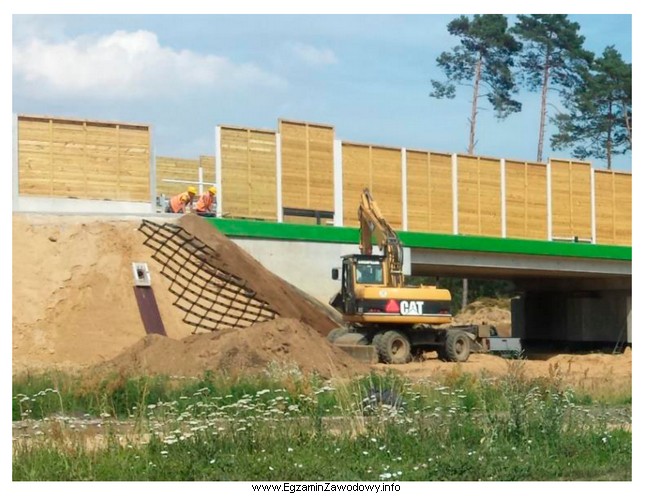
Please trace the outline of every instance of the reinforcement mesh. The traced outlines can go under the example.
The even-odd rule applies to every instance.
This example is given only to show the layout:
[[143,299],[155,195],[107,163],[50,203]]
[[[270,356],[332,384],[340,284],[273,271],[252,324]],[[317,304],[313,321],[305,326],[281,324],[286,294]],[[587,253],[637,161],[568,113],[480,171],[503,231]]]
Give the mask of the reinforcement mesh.
[[167,223],[161,224],[143,220],[139,229],[146,237],[144,244],[154,251],[152,258],[161,264],[161,274],[171,281],[169,289],[176,297],[174,305],[184,311],[184,322],[194,327],[194,333],[199,329],[214,331],[223,328],[240,328],[249,327],[258,322],[264,322],[275,318],[278,314],[251,289],[247,287],[244,280],[211,264],[211,260],[216,260],[216,251],[177,225]]

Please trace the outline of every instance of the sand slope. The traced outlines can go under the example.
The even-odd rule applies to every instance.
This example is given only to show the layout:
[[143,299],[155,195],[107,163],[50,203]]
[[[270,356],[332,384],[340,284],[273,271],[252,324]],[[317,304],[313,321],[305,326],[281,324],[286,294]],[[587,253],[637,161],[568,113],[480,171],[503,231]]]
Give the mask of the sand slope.
[[153,270],[148,247],[143,246],[142,234],[136,230],[140,224],[140,219],[124,220],[88,217],[14,214],[12,229],[13,269],[12,278],[12,315],[13,371],[49,367],[72,368],[93,364],[112,358],[143,337],[145,333],[133,291],[132,262],[147,262],[152,273],[152,284],[168,337],[181,338],[191,333],[192,329],[182,322],[182,313],[173,305],[174,297],[167,290],[168,282]]

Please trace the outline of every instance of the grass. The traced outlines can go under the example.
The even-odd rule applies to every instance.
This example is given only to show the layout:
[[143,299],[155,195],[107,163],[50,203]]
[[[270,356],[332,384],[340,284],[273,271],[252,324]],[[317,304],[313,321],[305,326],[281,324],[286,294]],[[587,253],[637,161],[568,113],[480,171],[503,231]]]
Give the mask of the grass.
[[[624,414],[585,397],[579,403],[575,392],[562,387],[556,376],[535,380],[526,379],[518,360],[506,376],[501,378],[477,377],[453,372],[437,381],[411,381],[396,374],[373,374],[350,381],[326,381],[287,369],[270,369],[262,376],[235,379],[208,374],[201,379],[108,377],[94,388],[84,387],[82,379],[60,375],[30,376],[14,379],[14,419],[29,419],[30,435],[13,440],[13,480],[485,480],[631,480],[631,432],[620,425],[630,422],[629,411]],[[89,443],[90,436],[80,418],[102,419],[102,442]]]

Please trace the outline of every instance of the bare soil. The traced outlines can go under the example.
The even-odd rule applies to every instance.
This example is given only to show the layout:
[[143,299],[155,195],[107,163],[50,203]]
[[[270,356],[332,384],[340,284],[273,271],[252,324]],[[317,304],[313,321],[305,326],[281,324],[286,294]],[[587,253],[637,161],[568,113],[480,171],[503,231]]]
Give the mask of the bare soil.
[[233,377],[279,371],[291,372],[295,369],[306,374],[314,373],[324,378],[337,376],[344,377],[367,371],[367,367],[332,345],[312,328],[296,319],[281,318],[242,329],[232,329],[189,336],[180,340],[176,340],[157,335],[149,335],[112,360],[100,365],[94,372],[116,372],[128,376],[138,374],[154,375],[159,374],[189,377],[200,376],[207,370]]
[[143,235],[137,231],[141,219],[111,219],[82,216],[14,214],[12,225],[12,330],[13,372],[41,370],[46,368],[75,369],[113,358],[125,349],[139,341],[145,334],[133,289],[132,262],[148,262],[152,275],[152,285],[167,335],[178,340],[190,334],[193,329],[182,322],[183,313],[173,305],[175,297],[167,290],[168,282],[153,269],[148,248],[143,245]]
[[227,272],[238,276],[246,282],[248,286],[256,292],[258,297],[267,302],[273,310],[283,317],[296,319],[306,323],[325,337],[338,324],[330,318],[322,308],[300,294],[292,285],[268,270],[253,257],[216,229],[202,218],[192,214],[181,217],[178,224],[191,234],[215,250],[215,257],[207,259],[211,265]]
[[[316,303],[305,298],[292,286],[270,272],[252,257],[196,215],[179,219],[184,228],[216,250],[217,255],[211,263],[245,280],[282,318],[231,336],[229,330],[222,330],[214,336],[193,335],[194,328],[182,322],[184,312],[174,306],[175,296],[168,291],[169,281],[160,274],[158,264],[151,259],[150,248],[143,245],[144,237],[138,230],[140,219],[127,220],[85,216],[66,216],[14,214],[13,219],[13,281],[12,315],[13,373],[49,369],[76,370],[113,360],[126,353],[129,357],[115,363],[123,369],[130,359],[153,372],[163,369],[154,362],[147,365],[133,356],[138,350],[147,356],[155,356],[158,349],[169,347],[166,363],[168,373],[197,375],[202,367],[214,368],[220,365],[211,362],[212,353],[229,362],[223,366],[232,371],[236,364],[249,371],[282,358],[323,374],[332,368],[334,372],[359,368],[359,364],[339,350],[334,350],[321,336],[337,325]],[[152,285],[168,338],[146,335],[133,291],[132,262],[147,262],[150,268]],[[202,343],[226,348],[227,352],[202,350]],[[191,360],[190,355],[201,351],[206,359]]]
[[[228,329],[206,334],[193,334],[193,328],[182,322],[184,313],[173,305],[176,297],[168,291],[169,281],[162,276],[138,228],[142,219],[55,215],[14,214],[12,239],[13,259],[12,288],[12,369],[14,374],[54,368],[71,371],[86,369],[135,373],[162,373],[180,376],[198,375],[209,369],[238,375],[263,372],[276,363],[296,367],[304,372],[315,372],[325,377],[389,370],[417,378],[431,378],[453,374],[502,375],[515,367],[516,362],[495,356],[475,354],[464,364],[444,363],[429,353],[424,360],[398,366],[361,364],[329,344],[323,336],[337,324],[318,304],[275,275],[202,219],[191,215],[178,219],[181,226],[215,249],[217,254],[212,263],[240,277],[279,313],[280,318],[245,329]],[[519,361],[525,375],[533,377],[564,377],[567,382],[589,389],[608,383],[620,388],[630,388],[632,359],[628,349],[624,354],[557,355]],[[150,268],[153,288],[168,337],[146,335],[133,292],[132,262],[147,262]],[[458,321],[493,324],[509,333],[510,315],[504,304],[488,304],[471,305],[456,317]]]

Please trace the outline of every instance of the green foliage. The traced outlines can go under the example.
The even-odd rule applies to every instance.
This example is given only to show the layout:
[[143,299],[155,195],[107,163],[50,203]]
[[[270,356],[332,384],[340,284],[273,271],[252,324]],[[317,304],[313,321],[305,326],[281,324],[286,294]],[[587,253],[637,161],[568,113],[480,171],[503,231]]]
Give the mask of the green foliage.
[[[515,295],[515,287],[513,281],[501,280],[479,279],[468,279],[468,301],[473,302],[484,298],[499,299],[507,299]],[[407,276],[406,281],[411,285],[435,285],[450,291],[452,298],[452,314],[456,314],[461,310],[462,298],[462,278],[450,277],[443,277],[437,278],[431,277]]]
[[549,78],[549,84],[563,92],[571,91],[582,82],[581,75],[593,60],[593,54],[583,48],[585,38],[579,34],[580,25],[569,20],[567,15],[557,14],[536,15],[517,15],[518,22],[510,29],[523,43],[523,48],[519,57],[520,77],[526,82],[528,90],[534,91],[542,89],[545,78]]
[[556,14],[517,15],[518,21],[510,30],[523,42],[523,48],[519,56],[520,77],[530,91],[541,90],[540,123],[537,156],[537,161],[542,161],[542,153],[544,141],[544,130],[546,122],[548,93],[552,89],[558,91],[565,100],[583,83],[582,75],[587,69],[593,58],[592,53],[583,49],[584,37],[579,34],[580,24],[568,20],[568,15]]
[[[495,112],[497,118],[502,119],[514,112],[521,111],[521,104],[511,97],[517,90],[512,76],[513,57],[522,47],[509,32],[506,16],[497,14],[475,15],[471,19],[463,15],[450,22],[447,27],[450,34],[459,38],[461,43],[450,52],[443,52],[437,58],[437,66],[442,69],[446,77],[446,81],[431,80],[432,90],[430,96],[437,98],[455,98],[457,85],[469,83],[474,87],[470,133],[471,140],[469,153],[472,153],[475,121],[477,109],[477,97],[484,96],[488,100]],[[483,95],[478,94],[481,86],[485,89]]]
[[569,114],[559,113],[554,120],[558,127],[558,133],[552,136],[551,142],[553,149],[561,149],[571,147],[573,156],[582,159],[590,157],[605,160],[610,170],[613,155],[626,153],[632,146],[632,64],[625,63],[620,54],[613,46],[608,46],[600,57],[595,60],[590,70],[583,73],[582,83],[568,99]]
[[[88,451],[83,440],[55,430],[40,439],[13,443],[13,480],[347,480],[377,481],[400,480],[630,480],[632,441],[630,432],[613,427],[616,419],[600,410],[594,412],[573,402],[574,395],[562,388],[557,378],[529,380],[517,361],[503,378],[479,378],[454,371],[437,381],[412,382],[396,374],[373,374],[348,383],[333,385],[322,383],[302,397],[281,389],[245,393],[254,382],[242,379],[231,383],[231,390],[241,398],[223,396],[227,383],[215,378],[195,391],[187,391],[196,401],[180,408],[179,399],[146,406],[141,420],[142,432],[130,430],[132,438],[110,432],[105,444]],[[370,388],[389,388],[401,394],[402,406],[379,409],[364,416],[356,406]],[[325,395],[338,402],[337,411],[317,413],[309,407]],[[142,444],[140,435],[150,439]],[[300,413],[292,412],[297,405]]]

